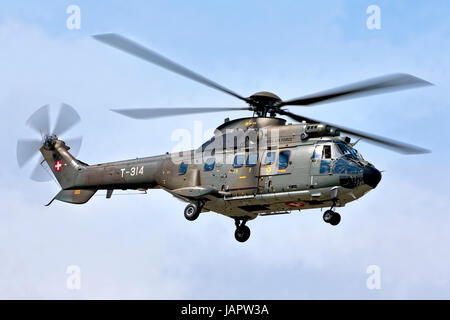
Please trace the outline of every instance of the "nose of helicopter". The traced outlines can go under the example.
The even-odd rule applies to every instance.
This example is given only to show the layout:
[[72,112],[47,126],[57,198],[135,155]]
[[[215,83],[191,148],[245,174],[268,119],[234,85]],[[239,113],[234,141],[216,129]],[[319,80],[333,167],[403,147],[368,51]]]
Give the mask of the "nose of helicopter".
[[365,166],[363,172],[363,182],[372,188],[374,188],[377,186],[381,179],[381,174],[379,170],[372,166]]

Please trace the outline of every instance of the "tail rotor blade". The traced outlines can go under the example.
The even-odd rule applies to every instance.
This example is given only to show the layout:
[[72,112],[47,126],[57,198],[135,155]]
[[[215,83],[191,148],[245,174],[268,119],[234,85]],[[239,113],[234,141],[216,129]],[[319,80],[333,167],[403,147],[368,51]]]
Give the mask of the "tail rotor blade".
[[42,162],[45,160],[41,157],[39,160],[39,161],[35,166],[30,176],[31,179],[35,181],[42,182],[46,182],[51,180],[52,179],[50,175],[42,165]]
[[39,150],[42,145],[42,141],[37,139],[20,139],[17,143],[16,153],[17,159],[18,164],[21,168],[30,161],[33,157],[35,155],[39,152]]
[[66,139],[64,140],[67,146],[70,147],[70,153],[75,157],[77,156],[80,150],[82,142],[82,138],[81,136],[70,139]]
[[[20,139],[17,141],[16,154],[18,166],[22,168],[27,165],[31,170],[30,178],[35,181],[44,182],[52,180],[52,174],[47,170],[47,165],[41,155],[40,150],[45,143],[50,147],[53,140],[59,138],[52,135],[60,135],[64,134],[77,124],[81,119],[75,109],[68,105],[63,103],[60,108],[53,133],[50,129],[50,109],[48,104],[40,108],[31,115],[25,124],[39,133],[42,139]],[[64,139],[65,143],[70,149],[72,154],[76,157],[81,147],[82,137],[78,136],[71,139]],[[34,159],[40,159],[38,163],[33,166],[30,162]]]
[[44,105],[32,114],[26,122],[27,127],[28,126],[37,132],[42,136],[46,135],[46,134],[50,133],[50,124],[49,109],[49,105]]
[[69,104],[62,103],[56,123],[55,127],[52,133],[56,134],[58,136],[62,135],[67,131],[77,124],[77,123],[81,121],[80,117],[74,108],[68,105]]

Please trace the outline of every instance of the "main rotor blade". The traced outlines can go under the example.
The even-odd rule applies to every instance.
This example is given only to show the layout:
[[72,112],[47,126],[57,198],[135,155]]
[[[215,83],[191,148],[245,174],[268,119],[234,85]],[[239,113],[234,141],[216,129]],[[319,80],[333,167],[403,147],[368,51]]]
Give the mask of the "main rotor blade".
[[42,140],[34,139],[20,139],[17,143],[16,154],[19,167],[23,167],[26,164],[32,159],[34,155],[38,153],[43,143]]
[[205,108],[145,108],[123,109],[112,109],[110,110],[131,118],[138,119],[147,119],[186,114],[206,113],[227,111],[250,110],[249,107],[235,107],[237,108],[229,107],[209,107]]
[[79,122],[82,120],[74,108],[62,102],[58,117],[56,122],[55,127],[52,133],[57,134],[55,135],[59,136],[63,134],[74,126]]
[[37,132],[42,136],[46,135],[46,134],[50,133],[50,122],[49,109],[49,105],[44,105],[33,113],[28,119],[26,122],[26,125],[33,129]]
[[286,110],[280,110],[279,114],[285,115],[299,122],[305,121],[309,123],[321,123],[338,129],[342,132],[364,139],[373,144],[379,145],[379,146],[393,150],[393,151],[405,154],[418,154],[429,153],[430,151],[426,149],[416,146],[397,141],[392,139],[379,136],[352,129],[337,125],[321,121],[316,120],[302,116],[294,114]]
[[64,139],[66,146],[70,147],[70,148],[69,152],[75,157],[77,156],[80,150],[82,142],[82,138],[81,136],[70,139]]
[[298,105],[305,106],[320,103],[326,103],[334,100],[349,99],[365,96],[379,94],[386,92],[402,90],[412,88],[432,85],[431,83],[411,75],[398,73],[399,74],[391,74],[362,81],[320,92],[294,99],[285,101],[281,101],[278,105],[279,107],[289,105]]
[[119,34],[110,33],[108,34],[103,34],[95,35],[92,37],[99,41],[135,56],[164,68],[210,87],[224,92],[244,101],[247,101],[247,99],[236,93],[222,86],[217,83],[202,76],[174,62],[151,50]]

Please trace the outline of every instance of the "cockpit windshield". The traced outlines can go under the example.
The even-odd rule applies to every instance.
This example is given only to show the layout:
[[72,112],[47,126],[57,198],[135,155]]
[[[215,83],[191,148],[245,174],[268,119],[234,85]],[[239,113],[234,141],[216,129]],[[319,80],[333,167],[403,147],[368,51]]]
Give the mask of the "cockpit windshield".
[[336,145],[338,150],[343,156],[347,156],[353,159],[361,159],[361,157],[359,153],[354,148],[349,145],[342,142],[336,142]]

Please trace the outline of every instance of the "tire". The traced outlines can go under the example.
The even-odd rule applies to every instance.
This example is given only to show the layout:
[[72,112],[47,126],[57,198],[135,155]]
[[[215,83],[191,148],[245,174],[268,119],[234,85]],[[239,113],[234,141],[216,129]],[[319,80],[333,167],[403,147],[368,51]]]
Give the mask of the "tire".
[[196,220],[198,217],[200,213],[200,210],[198,210],[198,206],[194,204],[188,204],[185,209],[184,211],[184,215],[187,220],[192,221]]
[[340,223],[341,219],[341,217],[339,213],[335,212],[334,213],[330,221],[330,224],[334,226],[338,225]]
[[323,213],[323,218],[324,222],[328,223],[332,220],[335,213],[331,210],[326,210],[324,214]]
[[235,236],[236,240],[240,242],[244,242],[248,240],[250,236],[251,233],[249,227],[248,227],[244,225],[237,228],[235,232]]

